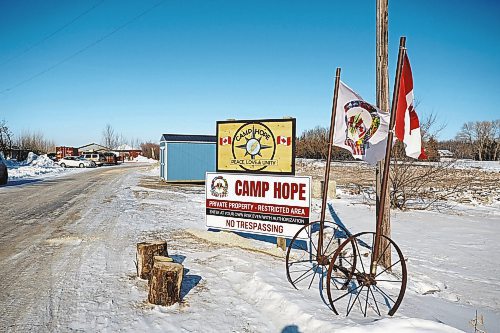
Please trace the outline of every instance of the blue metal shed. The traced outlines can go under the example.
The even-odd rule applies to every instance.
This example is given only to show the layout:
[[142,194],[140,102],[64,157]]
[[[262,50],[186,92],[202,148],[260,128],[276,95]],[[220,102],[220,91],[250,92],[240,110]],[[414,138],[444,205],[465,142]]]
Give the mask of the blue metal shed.
[[196,182],[205,180],[205,173],[216,169],[216,136],[200,135],[163,134],[160,141],[160,178],[168,182]]

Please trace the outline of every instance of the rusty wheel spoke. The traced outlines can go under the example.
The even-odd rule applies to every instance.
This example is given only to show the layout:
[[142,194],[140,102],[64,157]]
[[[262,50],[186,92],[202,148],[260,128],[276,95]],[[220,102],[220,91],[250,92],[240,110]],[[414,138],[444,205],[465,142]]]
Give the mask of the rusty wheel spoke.
[[374,294],[372,289],[370,287],[370,292],[374,301],[376,307],[377,313],[380,317],[381,313],[380,310],[378,306],[377,301]]
[[350,313],[356,302],[357,299],[359,303],[360,302],[359,300],[359,296],[362,291],[364,286],[360,286],[361,288],[356,294],[355,298],[350,307],[348,307],[348,308],[346,316],[348,316]]
[[393,264],[387,268],[386,268],[382,271],[378,273],[375,277],[377,277],[384,273],[385,272],[389,270],[393,267],[397,265],[400,261],[401,263],[401,260],[399,260]]
[[354,289],[350,290],[349,290],[344,294],[341,296],[340,296],[333,300],[333,302],[335,302],[345,297],[346,296],[351,294],[358,289],[362,287],[360,284],[359,286]]
[[[313,266],[312,265],[309,269],[305,270],[306,271],[293,281],[293,285],[294,284],[305,279],[304,277],[308,274],[306,273],[312,272],[314,276],[315,272],[315,267]],[[299,270],[298,272],[300,272]]]
[[[325,233],[323,239],[323,246],[320,254],[318,247],[319,234],[318,229],[320,225],[320,221],[316,221],[303,226],[295,235],[289,244],[286,256],[286,262],[287,278],[294,288],[299,289],[310,289],[317,280],[315,274],[323,274],[335,252],[334,239],[337,234],[334,232],[330,235]],[[331,230],[342,228],[333,222],[325,221],[325,230]],[[307,238],[302,240],[298,237],[302,235]],[[323,281],[323,275],[320,275],[319,281]],[[319,258],[318,253],[321,255]]]
[[396,301],[395,301],[381,289],[377,286],[374,286],[382,295],[389,299],[394,303],[396,303]]

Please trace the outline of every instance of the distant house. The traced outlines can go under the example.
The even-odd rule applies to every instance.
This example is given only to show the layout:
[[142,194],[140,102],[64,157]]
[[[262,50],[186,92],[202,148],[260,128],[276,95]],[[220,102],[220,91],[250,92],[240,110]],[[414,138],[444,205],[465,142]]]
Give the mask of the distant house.
[[78,147],[78,154],[80,155],[84,153],[102,153],[110,151],[111,150],[107,147],[95,143],[91,143],[80,147]]
[[7,159],[12,159],[16,160],[21,161],[26,159],[29,153],[29,150],[23,148],[18,146],[12,146],[9,150],[8,148],[4,157]]
[[438,150],[438,154],[440,158],[452,158],[454,157],[454,153],[449,150],[442,149],[444,150]]
[[141,155],[142,155],[142,149],[138,148],[131,147],[130,145],[125,144],[119,146],[115,149],[113,149],[113,153],[121,158],[119,159],[123,161],[127,160],[131,160]]

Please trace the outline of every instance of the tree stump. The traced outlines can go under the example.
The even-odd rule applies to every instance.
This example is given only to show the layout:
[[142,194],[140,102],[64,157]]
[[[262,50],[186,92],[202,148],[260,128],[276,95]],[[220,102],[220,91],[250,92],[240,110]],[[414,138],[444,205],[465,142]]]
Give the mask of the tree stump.
[[137,255],[136,253],[137,261],[137,276],[143,279],[149,279],[151,271],[153,267],[154,260],[154,256],[164,256],[168,257],[167,242],[165,241],[157,241],[155,242],[142,242],[137,244]]
[[172,305],[180,301],[180,294],[184,270],[183,265],[169,261],[163,257],[156,256],[155,259],[149,282],[149,290],[148,299],[149,303],[166,306]]

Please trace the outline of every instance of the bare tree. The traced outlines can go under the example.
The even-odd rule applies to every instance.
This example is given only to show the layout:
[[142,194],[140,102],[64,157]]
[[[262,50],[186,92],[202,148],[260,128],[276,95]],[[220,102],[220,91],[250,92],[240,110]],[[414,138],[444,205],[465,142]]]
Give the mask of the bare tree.
[[423,146],[430,160],[436,162],[422,164],[417,160],[408,158],[405,153],[404,144],[399,141],[395,143],[393,149],[390,172],[389,174],[391,187],[389,193],[391,207],[401,209],[407,209],[409,202],[418,204],[413,207],[427,208],[438,200],[443,199],[443,193],[450,195],[461,189],[462,182],[444,182],[440,188],[445,190],[434,193],[435,184],[441,180],[453,178],[453,172],[449,169],[451,162],[440,162],[437,152],[437,144],[436,136],[444,127],[444,125],[436,125],[437,118],[432,112],[420,122]]
[[148,158],[152,158],[158,160],[159,158],[159,153],[160,147],[158,144],[150,142],[145,142],[140,144],[140,146],[142,150],[142,155]]
[[471,146],[474,152],[474,158],[481,161],[486,160],[497,160],[500,142],[500,120],[495,120],[493,121],[484,121],[468,122],[463,125],[460,131],[456,136],[456,140]]
[[465,175],[461,178],[457,179],[455,171],[452,167],[453,161],[420,162],[402,157],[404,153],[404,146],[398,141],[395,150],[403,151],[403,153],[395,154],[391,163],[390,175],[391,187],[389,193],[391,207],[404,210],[410,207],[414,209],[426,209],[438,202],[465,190],[469,184],[468,180],[472,179],[471,174]]
[[[304,131],[300,137],[296,141],[296,157],[318,159],[326,159],[328,152],[328,139],[329,131],[327,128],[318,126],[313,129]],[[343,160],[353,160],[352,156],[345,150],[337,147],[333,147],[332,154],[332,159]]]
[[118,135],[114,130],[112,126],[108,123],[105,127],[102,133],[102,144],[107,147],[111,149],[116,149],[119,145],[119,140],[120,140]]
[[498,119],[494,121],[493,120],[492,125],[493,140],[492,143],[493,147],[491,148],[492,152],[492,160],[494,161],[499,160],[500,142],[500,119]]
[[7,152],[12,148],[13,140],[13,135],[8,126],[7,125],[7,121],[4,120],[0,121],[0,152],[2,152],[4,156],[7,156]]
[[21,148],[25,150],[30,151],[37,154],[42,154],[47,153],[54,150],[55,145],[53,141],[45,138],[43,133],[39,132],[33,132],[26,130],[19,135],[17,141],[16,139],[16,144]]
[[141,141],[139,138],[131,138],[129,142],[130,146],[134,149],[140,149]]

